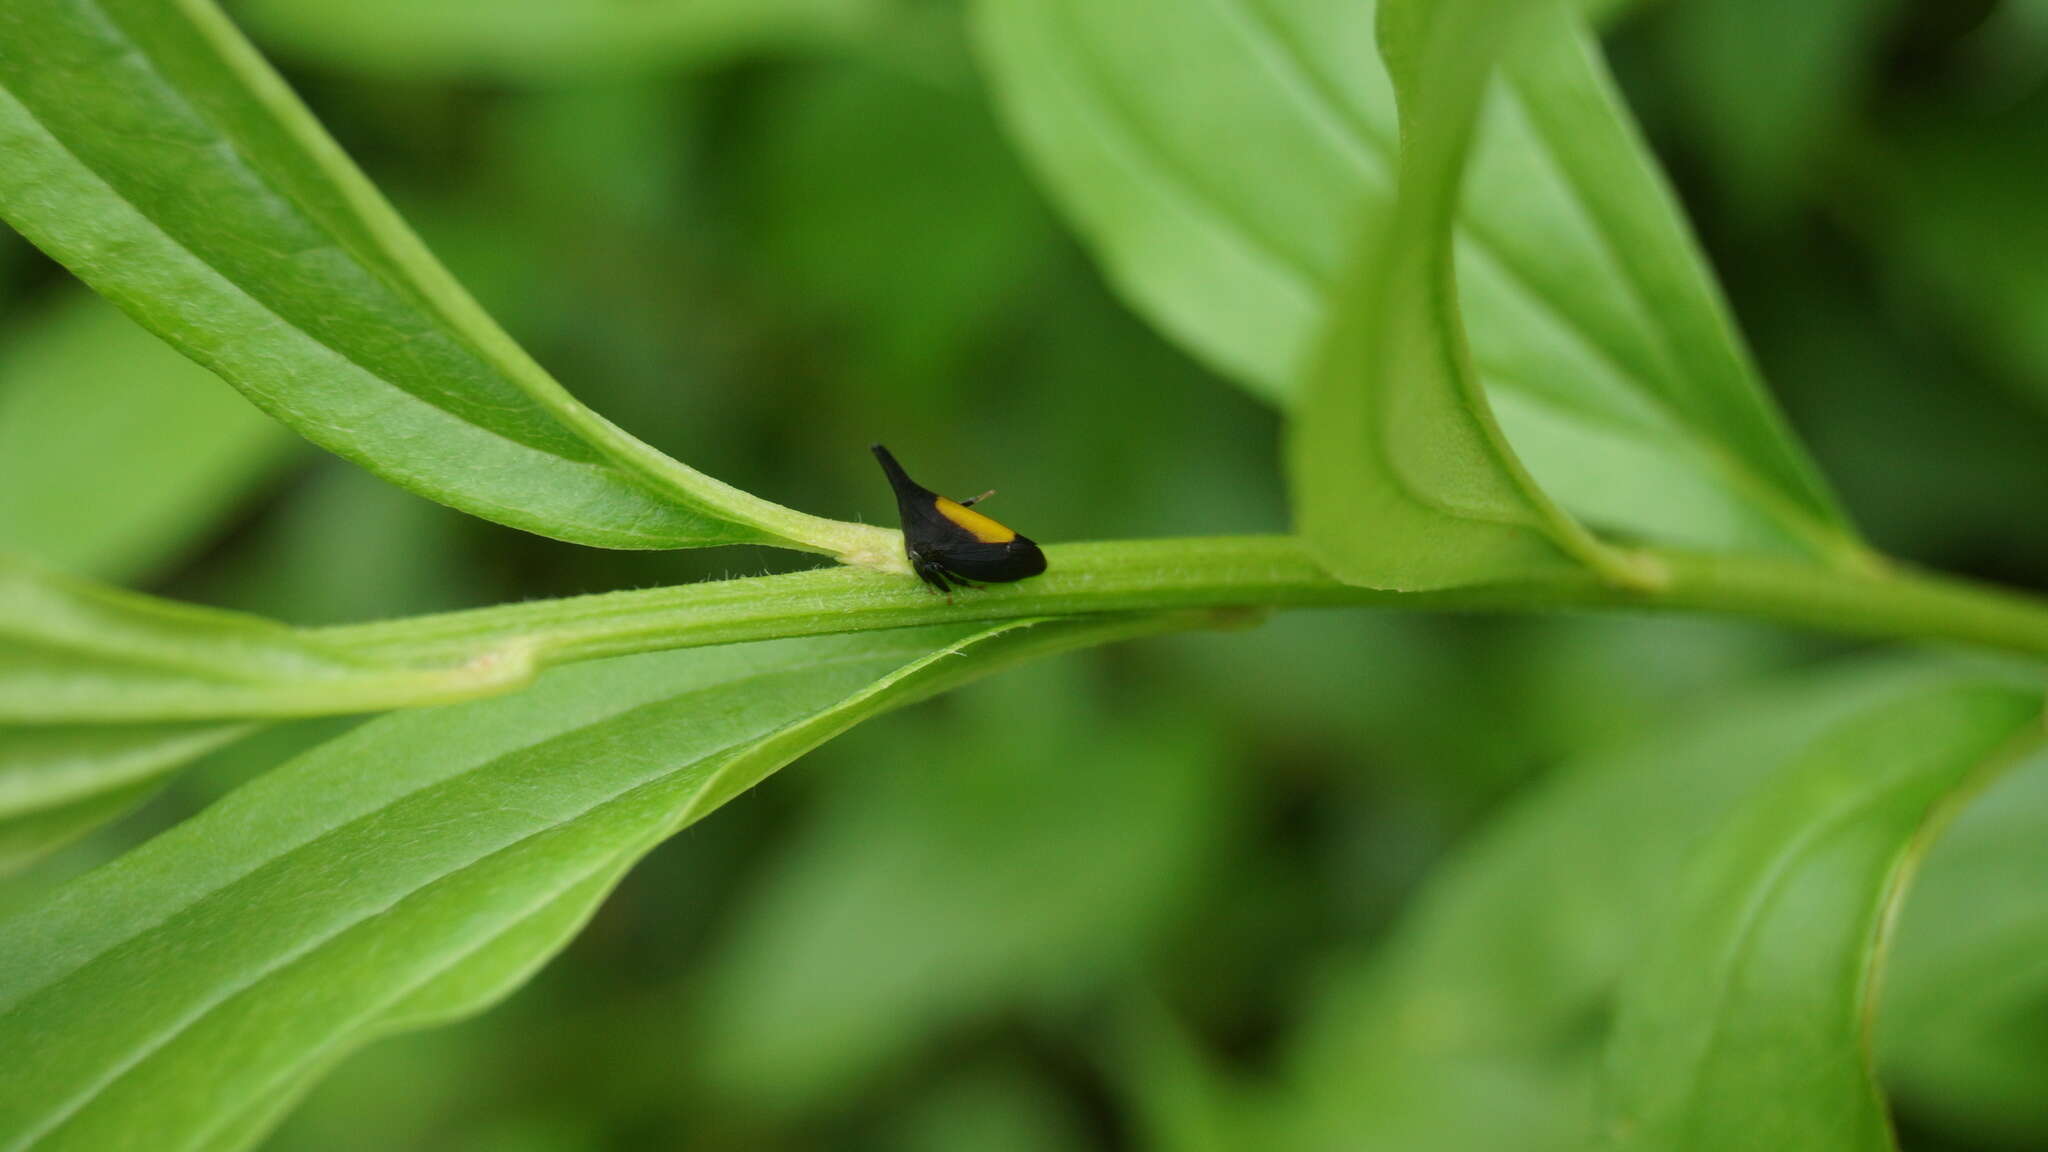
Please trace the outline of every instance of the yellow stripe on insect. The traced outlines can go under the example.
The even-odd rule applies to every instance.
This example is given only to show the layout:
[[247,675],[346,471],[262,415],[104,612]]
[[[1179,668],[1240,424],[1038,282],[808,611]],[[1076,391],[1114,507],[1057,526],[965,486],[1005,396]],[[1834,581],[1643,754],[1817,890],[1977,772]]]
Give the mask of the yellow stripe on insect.
[[984,543],[996,544],[1007,543],[1017,537],[1014,531],[988,517],[945,497],[938,497],[934,505],[940,514]]

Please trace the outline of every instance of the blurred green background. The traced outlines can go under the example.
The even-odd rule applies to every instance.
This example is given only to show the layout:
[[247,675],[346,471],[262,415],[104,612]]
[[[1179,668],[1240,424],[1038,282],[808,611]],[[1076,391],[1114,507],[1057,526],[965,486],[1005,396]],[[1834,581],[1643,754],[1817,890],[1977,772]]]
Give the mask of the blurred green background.
[[[1345,1116],[1376,1067],[1351,1024],[1403,911],[1480,830],[1596,751],[1654,738],[1775,675],[1853,656],[1842,643],[1724,621],[1424,617],[1351,612],[1287,614],[1254,631],[1144,642],[1033,667],[856,729],[653,854],[568,952],[508,1004],[469,1024],[383,1042],[341,1065],[267,1146],[280,1150],[919,1149],[1202,1148],[1286,1114],[1314,1146],[1351,1147]],[[885,439],[922,480],[958,495],[997,486],[996,514],[1042,540],[1285,530],[1276,414],[1173,350],[1120,305],[1032,184],[989,109],[955,4],[934,0],[461,0],[248,0],[230,7],[349,151],[488,310],[587,402],[643,438],[727,482],[818,515],[887,521],[894,505],[863,446]],[[1896,556],[2040,590],[2048,581],[2048,5],[2036,0],[1664,0],[1608,17],[1613,66],[1680,191],[1772,385],[1862,526]],[[316,624],[784,569],[808,560],[771,549],[609,554],[525,536],[428,504],[296,441],[10,236],[0,233],[0,546],[158,593]],[[346,722],[292,725],[213,757],[135,816],[0,887],[0,909],[139,840]],[[1900,1120],[1916,1148],[2023,1147],[2043,1126],[1964,1132],[1905,1098]]]

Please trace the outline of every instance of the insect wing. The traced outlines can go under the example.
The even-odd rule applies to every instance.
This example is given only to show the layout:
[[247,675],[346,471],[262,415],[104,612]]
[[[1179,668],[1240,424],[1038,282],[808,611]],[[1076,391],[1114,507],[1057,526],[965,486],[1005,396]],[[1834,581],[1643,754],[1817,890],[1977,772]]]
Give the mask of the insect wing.
[[994,544],[984,542],[962,532],[963,540],[927,554],[942,565],[947,571],[971,580],[990,582],[1010,582],[1038,575],[1046,571],[1046,560],[1038,546],[1026,537],[1017,536],[1006,543]]

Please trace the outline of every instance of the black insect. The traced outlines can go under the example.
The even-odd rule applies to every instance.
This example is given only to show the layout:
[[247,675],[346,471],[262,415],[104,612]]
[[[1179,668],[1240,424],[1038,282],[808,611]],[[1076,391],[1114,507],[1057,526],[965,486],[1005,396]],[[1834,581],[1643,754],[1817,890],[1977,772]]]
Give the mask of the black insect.
[[974,587],[976,581],[1011,582],[1038,575],[1047,570],[1045,557],[1036,543],[970,507],[993,494],[993,490],[959,503],[934,493],[911,480],[888,450],[879,443],[870,448],[880,462],[897,496],[907,558],[915,573],[934,590],[950,597],[954,587]]

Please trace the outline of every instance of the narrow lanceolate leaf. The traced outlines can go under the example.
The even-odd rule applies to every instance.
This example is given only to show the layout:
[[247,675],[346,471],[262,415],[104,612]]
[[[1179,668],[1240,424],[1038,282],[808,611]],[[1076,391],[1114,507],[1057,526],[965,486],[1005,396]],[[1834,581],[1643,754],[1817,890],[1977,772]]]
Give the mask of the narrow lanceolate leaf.
[[[1331,320],[1357,316],[1350,270],[1361,223],[1383,227],[1393,213],[1398,125],[1393,89],[1375,51],[1371,0],[1125,0],[979,0],[978,42],[1000,105],[1027,155],[1129,300],[1185,346],[1264,396],[1293,404],[1317,338]],[[1545,492],[1589,524],[1664,543],[1829,556],[1855,553],[1854,535],[1773,410],[1679,213],[1582,28],[1547,4],[1511,46],[1484,120],[1457,222],[1457,289],[1479,375],[1507,437]],[[1467,53],[1494,34],[1488,20],[1453,30]]]
[[776,543],[887,563],[888,534],[796,513],[704,477],[633,438],[578,403],[505,335],[432,258],[272,72],[207,0],[18,0],[0,10],[0,217],[191,358],[206,365],[307,438],[419,493],[508,525],[593,546],[655,548],[736,542]]
[[447,702],[506,690],[529,681],[535,668],[529,654],[511,648],[456,666],[421,667],[345,653],[267,619],[158,599],[45,572],[0,556],[0,726],[106,722],[137,723],[256,719],[358,712]]
[[514,988],[570,938],[621,874],[646,850],[820,742],[873,714],[1034,654],[1170,627],[1164,619],[1106,618],[1084,623],[939,628],[629,657],[557,671],[519,697],[379,719],[259,779],[197,817],[0,926],[0,1148],[240,1148],[254,1141],[321,1069],[371,1036],[474,1012]]
[[345,652],[269,620],[170,602],[49,573],[0,555],[0,873],[13,870],[131,807],[178,767],[258,727],[262,720],[426,705],[507,691],[530,681],[535,663],[516,648],[497,650],[487,658],[429,667]]
[[1611,1088],[1604,1128],[1617,1148],[1666,1151],[1767,1148],[1884,1152],[1894,1147],[1884,1104],[1872,1079],[1870,1043],[1877,981],[1897,903],[1942,814],[1990,771],[2041,744],[2039,692],[1979,682],[1920,697],[1819,741],[1736,810],[1695,855],[1683,880],[1672,890],[1656,935],[1622,997],[1609,1057]]
[[130,581],[175,558],[222,523],[296,444],[288,432],[249,405],[210,373],[176,353],[93,294],[78,290],[0,334],[0,551],[22,555],[57,569],[113,581]]
[[1380,12],[1382,52],[1399,95],[1402,148],[1398,195],[1389,219],[1368,229],[1337,293],[1326,339],[1309,366],[1293,429],[1293,487],[1298,525],[1310,545],[1341,579],[1366,586],[1410,590],[1516,578],[1583,565],[1621,576],[1624,564],[1556,507],[1528,476],[1495,425],[1466,348],[1453,267],[1453,228],[1459,188],[1483,93],[1497,54],[1528,5],[1520,0],[1391,0]]

